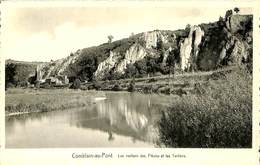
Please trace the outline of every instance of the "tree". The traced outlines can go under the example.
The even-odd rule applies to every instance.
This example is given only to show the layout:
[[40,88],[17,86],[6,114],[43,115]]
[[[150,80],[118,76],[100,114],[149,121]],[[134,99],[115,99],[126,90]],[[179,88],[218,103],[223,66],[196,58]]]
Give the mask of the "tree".
[[234,10],[236,13],[239,13],[240,9],[237,7],[235,7]]
[[164,48],[163,46],[163,42],[161,38],[160,37],[157,41],[157,50],[162,51],[164,51],[163,47]]
[[134,76],[130,83],[128,89],[129,92],[134,92],[135,90],[135,79]]
[[226,19],[231,16],[233,15],[233,11],[232,10],[228,10],[225,15],[225,19]]
[[189,32],[191,28],[191,25],[189,24],[187,24],[185,28],[185,30]]
[[72,86],[73,89],[80,89],[81,85],[81,81],[77,78],[76,78],[73,83]]
[[131,78],[135,76],[136,76],[137,72],[137,71],[136,67],[132,64],[128,64],[125,71],[125,76],[129,78]]
[[13,86],[16,85],[17,82],[16,81],[14,77],[15,77],[16,71],[16,65],[12,63],[9,63],[5,65],[5,85],[7,89],[9,86]]
[[109,35],[108,38],[108,43],[111,43],[114,37],[111,35]]

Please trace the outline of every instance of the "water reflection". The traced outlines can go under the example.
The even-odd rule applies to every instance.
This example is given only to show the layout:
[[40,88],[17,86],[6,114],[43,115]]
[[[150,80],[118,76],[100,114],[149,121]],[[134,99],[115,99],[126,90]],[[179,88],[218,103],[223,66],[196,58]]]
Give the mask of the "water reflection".
[[[169,105],[171,98],[169,97],[163,97],[156,95],[146,95],[135,93],[114,93],[108,92],[106,95],[107,99],[98,101],[87,107],[79,109],[75,109],[42,113],[38,113],[16,116],[6,117],[6,145],[12,147],[56,147],[114,147],[146,147],[154,144],[157,138],[157,131],[156,124],[160,116],[160,110],[165,108],[165,105]],[[39,136],[46,137],[39,139]]]
[[[155,125],[159,115],[160,115],[158,107],[156,104],[158,104],[160,100],[154,98],[154,96],[138,94],[129,94],[129,93],[117,95],[107,93],[107,99],[97,102],[92,111],[85,110],[77,114],[77,120],[72,120],[78,122],[74,123],[79,127],[83,127],[87,128],[98,129],[108,133],[108,140],[114,140],[113,133],[119,134],[121,135],[130,136],[135,139],[152,142],[156,139],[156,132]],[[154,103],[154,107],[152,103]]]

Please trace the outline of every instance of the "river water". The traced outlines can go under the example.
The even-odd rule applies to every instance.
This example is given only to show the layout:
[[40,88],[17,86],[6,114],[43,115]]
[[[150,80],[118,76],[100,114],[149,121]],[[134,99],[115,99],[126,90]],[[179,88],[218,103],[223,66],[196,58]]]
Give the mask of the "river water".
[[158,137],[157,122],[160,117],[160,111],[164,109],[171,103],[172,97],[159,95],[147,95],[138,93],[106,92],[106,99],[97,98],[93,104],[87,107],[81,108],[40,113],[35,113],[6,117],[6,148],[25,148],[72,147],[152,147],[156,147],[156,142]]

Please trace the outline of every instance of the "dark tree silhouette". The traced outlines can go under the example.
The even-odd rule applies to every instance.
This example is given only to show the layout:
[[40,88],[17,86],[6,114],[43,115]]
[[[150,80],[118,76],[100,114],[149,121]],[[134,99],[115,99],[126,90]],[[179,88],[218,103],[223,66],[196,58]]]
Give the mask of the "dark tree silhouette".
[[237,7],[235,7],[234,10],[236,13],[239,13],[240,9]]
[[111,35],[109,35],[108,38],[108,43],[111,43],[114,37]]

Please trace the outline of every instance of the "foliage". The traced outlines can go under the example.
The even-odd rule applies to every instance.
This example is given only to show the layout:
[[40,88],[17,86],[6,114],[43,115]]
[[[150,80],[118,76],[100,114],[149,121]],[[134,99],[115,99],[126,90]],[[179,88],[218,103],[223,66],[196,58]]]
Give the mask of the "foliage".
[[148,74],[154,75],[159,72],[160,73],[162,73],[163,72],[161,67],[162,66],[158,65],[162,61],[160,57],[159,58],[155,58],[147,56],[142,60],[135,62],[137,63],[132,64],[128,64],[124,74],[125,78],[140,77],[144,77]]
[[116,83],[112,88],[113,91],[118,91],[122,90],[122,88],[120,84],[118,83]]
[[97,90],[100,90],[102,86],[100,82],[96,81],[94,81],[93,84],[93,88]]
[[14,85],[15,83],[16,85],[16,81],[14,77],[16,68],[15,64],[11,63],[10,64],[6,64],[5,69],[5,83],[7,88]]
[[129,85],[128,90],[130,92],[134,92],[136,90],[135,87],[135,78],[133,78]]
[[10,87],[10,85],[13,86],[18,86],[22,85],[22,86],[27,82],[29,81],[29,76],[32,74],[34,74],[36,67],[37,66],[32,64],[18,63],[7,63],[5,66],[5,80],[6,88]]
[[111,43],[114,37],[111,35],[109,35],[108,38],[108,43]]
[[26,88],[28,89],[24,89],[15,88],[11,89],[6,90],[5,108],[6,115],[13,113],[22,113],[39,112],[43,112],[57,110],[61,110],[73,108],[78,108],[92,105],[91,104],[91,98],[105,95],[103,93],[89,92],[85,92],[80,90],[56,89],[55,90],[51,89],[41,89],[37,90]]
[[212,80],[205,86],[198,87],[203,89],[201,93],[194,96],[188,95],[177,101],[175,101],[174,105],[162,114],[161,120],[159,122],[160,141],[159,143],[168,147],[209,147],[213,148],[223,147],[227,148],[242,147],[251,147],[252,143],[252,92],[252,76],[244,69],[240,69],[227,75],[226,78],[218,80]]
[[[85,80],[90,81],[94,81],[95,79],[94,74],[98,67],[98,65],[109,57],[110,51],[117,52],[123,57],[125,53],[133,44],[137,42],[142,45],[144,45],[143,41],[140,38],[140,34],[136,34],[135,36],[112,42],[108,44],[108,43],[101,44],[101,45],[83,49],[81,54],[79,57],[73,64],[69,65],[68,69],[65,72],[66,76],[67,74],[70,80],[72,77],[76,77],[80,79],[81,81]],[[108,73],[107,78],[113,79],[113,75],[109,75]]]
[[81,85],[81,81],[79,79],[75,79],[71,87],[71,88],[76,89],[80,89]]
[[237,7],[235,7],[234,10],[236,13],[239,13],[240,9]]

